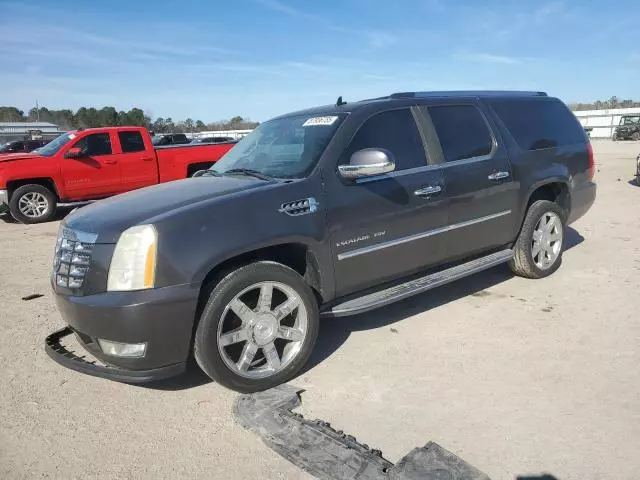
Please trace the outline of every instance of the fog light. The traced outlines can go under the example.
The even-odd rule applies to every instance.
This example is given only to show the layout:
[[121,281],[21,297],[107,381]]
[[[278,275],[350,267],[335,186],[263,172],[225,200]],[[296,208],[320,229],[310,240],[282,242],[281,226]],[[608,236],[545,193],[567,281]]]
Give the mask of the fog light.
[[146,352],[147,343],[141,343],[133,344],[110,341],[102,339],[98,339],[98,342],[103,352],[107,355],[120,357],[137,358],[144,357]]

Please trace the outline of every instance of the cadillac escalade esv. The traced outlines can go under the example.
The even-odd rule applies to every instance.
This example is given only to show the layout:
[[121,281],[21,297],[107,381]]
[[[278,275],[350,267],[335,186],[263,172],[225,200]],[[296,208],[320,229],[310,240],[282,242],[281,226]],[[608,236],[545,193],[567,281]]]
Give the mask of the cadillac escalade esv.
[[[596,197],[593,151],[580,123],[562,102],[541,92],[411,92],[351,103],[344,102],[284,115],[261,124],[209,169],[190,179],[138,190],[86,206],[69,215],[60,227],[50,280],[66,327],[45,338],[46,352],[60,364],[84,373],[129,383],[151,381],[181,373],[192,356],[206,374],[225,386],[244,392],[265,389],[293,378],[309,358],[323,317],[338,317],[366,312],[506,262],[520,276],[536,279],[551,275],[561,264],[566,227],[588,211]],[[77,354],[77,342],[87,351]],[[95,360],[81,358],[88,352]]]

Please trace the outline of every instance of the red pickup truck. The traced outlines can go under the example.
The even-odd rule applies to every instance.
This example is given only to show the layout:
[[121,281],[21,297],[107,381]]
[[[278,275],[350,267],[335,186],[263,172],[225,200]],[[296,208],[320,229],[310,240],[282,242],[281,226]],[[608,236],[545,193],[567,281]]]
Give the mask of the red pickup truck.
[[159,147],[154,147],[148,131],[141,127],[107,127],[78,130],[65,133],[44,146],[26,154],[0,154],[0,211],[8,209],[16,220],[29,224],[47,221],[54,216],[57,204],[99,199],[151,185],[190,177],[197,171],[209,167],[234,146],[235,142],[212,144],[193,144]]

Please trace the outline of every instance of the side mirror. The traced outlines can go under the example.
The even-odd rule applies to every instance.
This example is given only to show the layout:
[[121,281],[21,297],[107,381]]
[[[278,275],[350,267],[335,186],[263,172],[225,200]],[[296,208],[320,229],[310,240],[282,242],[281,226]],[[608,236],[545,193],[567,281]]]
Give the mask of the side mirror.
[[357,151],[351,156],[349,164],[339,166],[338,169],[341,176],[346,179],[354,179],[384,174],[395,170],[395,161],[392,153],[386,150],[375,148],[368,148]]
[[78,147],[73,147],[68,150],[65,154],[65,158],[78,158],[84,156],[84,153],[82,148]]

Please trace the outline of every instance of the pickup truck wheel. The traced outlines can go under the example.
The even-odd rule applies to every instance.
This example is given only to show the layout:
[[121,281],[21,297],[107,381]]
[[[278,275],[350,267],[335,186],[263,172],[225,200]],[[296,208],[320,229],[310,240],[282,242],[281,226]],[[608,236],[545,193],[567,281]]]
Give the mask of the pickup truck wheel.
[[566,220],[564,211],[558,204],[545,200],[540,200],[533,203],[528,210],[519,236],[514,246],[514,256],[509,265],[512,271],[517,275],[528,278],[536,279],[545,277],[553,273],[560,267],[562,260],[564,232]]
[[55,213],[56,207],[56,195],[50,190],[42,185],[34,184],[30,184],[19,187],[15,190],[11,196],[9,203],[10,212],[14,219],[24,224],[33,224],[45,222],[51,220]]
[[640,132],[634,132],[631,137],[631,138],[633,141],[637,141],[640,140]]
[[318,304],[311,289],[297,272],[283,265],[273,262],[261,261],[244,266],[223,278],[212,291],[202,314],[195,334],[194,355],[202,370],[215,381],[231,389],[244,393],[264,390],[285,382],[295,376],[308,360],[317,337],[319,320]]

